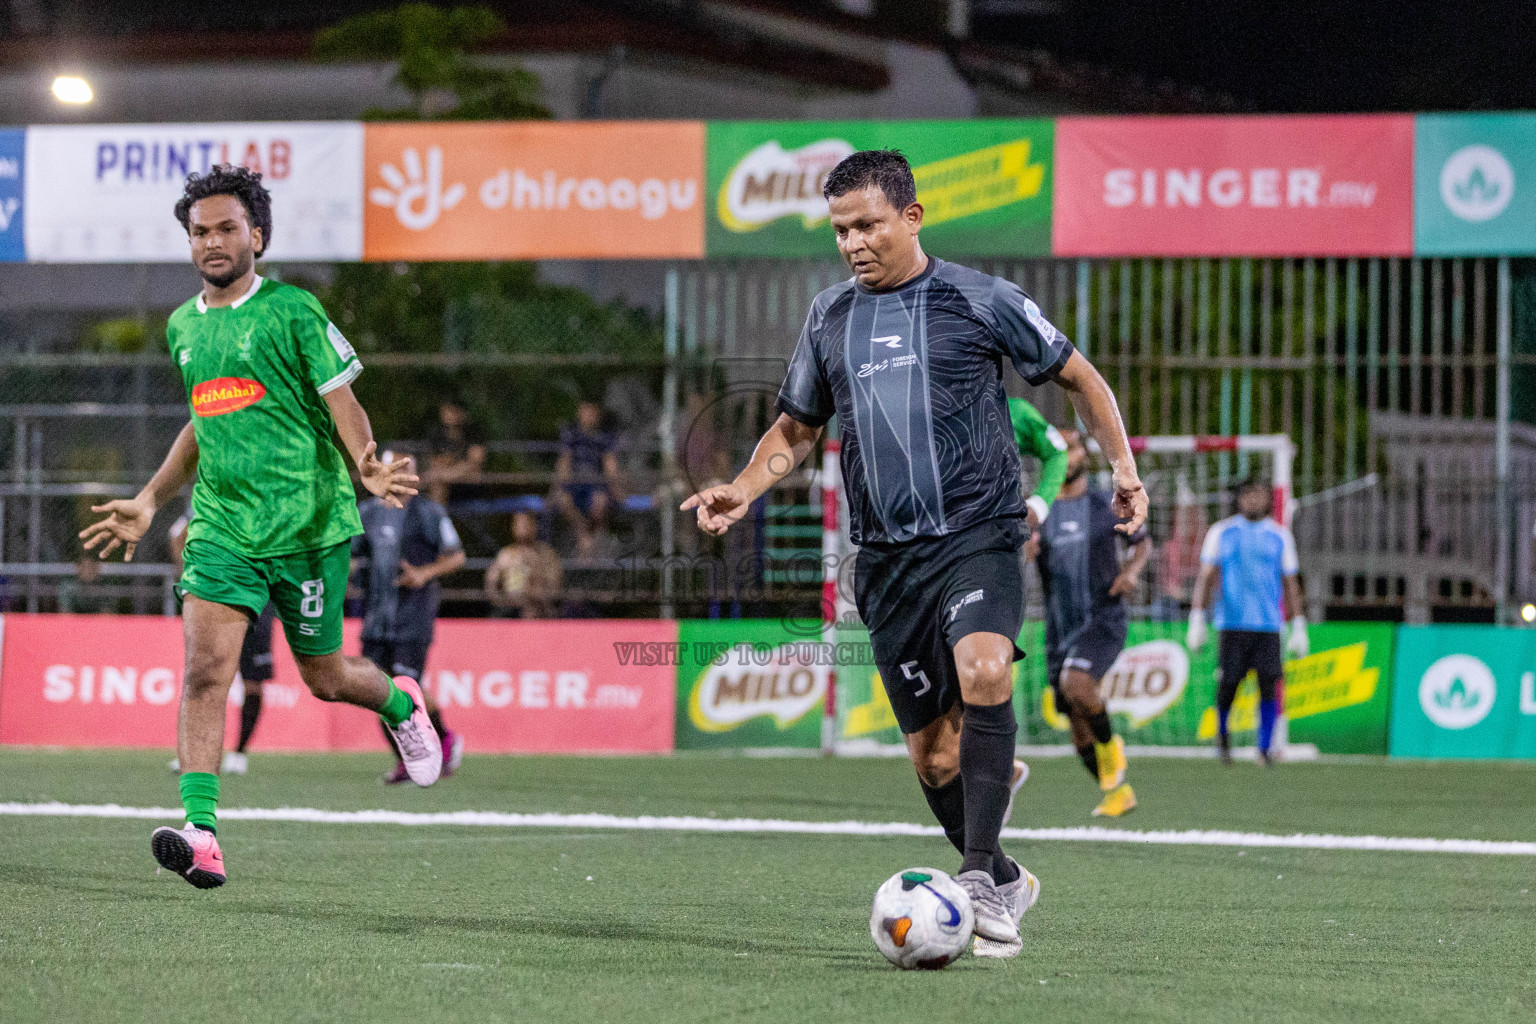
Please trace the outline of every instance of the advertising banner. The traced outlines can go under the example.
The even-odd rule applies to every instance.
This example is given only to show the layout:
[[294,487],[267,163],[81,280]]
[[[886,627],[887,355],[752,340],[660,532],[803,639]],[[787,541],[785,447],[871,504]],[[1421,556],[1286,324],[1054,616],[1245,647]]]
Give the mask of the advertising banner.
[[369,260],[604,259],[700,258],[704,253],[703,206],[704,126],[700,122],[481,122],[368,124],[365,132],[367,203],[364,257]]
[[677,666],[676,740],[678,749],[818,747],[828,681],[833,668],[818,635],[779,620],[689,620],[679,622],[679,654]]
[[267,260],[356,260],[362,255],[362,125],[349,122],[244,123],[52,126],[30,127],[26,133],[26,188],[23,206],[28,260],[61,262],[186,262],[189,257],[187,235],[172,213],[189,173],[205,173],[216,163],[235,163],[260,172],[272,196],[273,231]]
[[900,148],[913,166],[919,200],[925,207],[923,238],[925,247],[939,255],[1022,257],[1050,255],[1052,122],[1044,119],[1016,120],[984,119],[967,121],[711,122],[708,127],[708,254],[712,257],[788,258],[827,257],[837,253],[822,189],[827,174],[841,159],[860,149]]
[[[1285,706],[1291,741],[1314,743],[1324,753],[1386,753],[1394,626],[1375,623],[1325,623],[1310,626],[1311,655],[1286,662]],[[1100,685],[1116,727],[1129,744],[1185,746],[1212,743],[1216,735],[1215,694],[1216,640],[1192,655],[1183,645],[1184,623],[1132,622],[1125,648]],[[1042,647],[1027,647],[1025,628],[1028,660],[1015,669],[1027,710],[1021,732],[1037,743],[1068,743],[1069,721],[1048,686]],[[1257,723],[1257,687],[1251,677],[1242,683],[1228,723],[1236,742],[1250,742]]]
[[0,129],[0,262],[16,262],[26,259],[24,239],[24,217],[22,210],[24,199],[25,167],[25,129]]
[[1415,147],[1415,249],[1418,254],[1438,256],[1500,254],[1520,255],[1536,252],[1536,114],[1475,114],[1421,115],[1416,118]]
[[1422,626],[1399,628],[1391,722],[1391,753],[1395,756],[1439,758],[1536,758],[1536,631],[1488,626]]
[[[483,752],[650,752],[672,750],[675,671],[669,660],[635,656],[647,646],[672,647],[676,623],[638,620],[526,621],[446,620],[440,622],[424,682],[437,696],[452,727],[464,735],[468,750]],[[183,658],[180,618],[140,616],[7,615],[6,642],[0,658],[0,743],[154,747],[174,747]],[[263,687],[263,709],[251,750],[387,750],[375,714],[353,706],[321,703],[302,683],[279,626],[274,635],[275,677]],[[225,741],[231,746],[238,735],[240,688],[231,691]],[[359,624],[347,621],[344,651],[359,652]]]
[[1214,116],[1063,118],[1056,123],[1053,247],[1058,256],[1192,256],[1409,255],[1413,250],[1414,121],[1410,115],[1337,115],[1300,117],[1218,117]]

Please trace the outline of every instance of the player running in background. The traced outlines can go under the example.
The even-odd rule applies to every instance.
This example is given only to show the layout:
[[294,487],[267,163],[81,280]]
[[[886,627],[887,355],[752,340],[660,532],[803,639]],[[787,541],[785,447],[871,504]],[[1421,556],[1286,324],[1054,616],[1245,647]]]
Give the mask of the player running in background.
[[155,829],[150,847],[158,862],[202,889],[222,885],[227,877],[215,831],[226,700],[250,621],[272,602],[305,684],[321,700],[346,702],[377,711],[388,724],[416,783],[427,786],[438,778],[442,754],[417,684],[405,676],[393,682],[367,659],[341,655],[343,601],[348,573],[350,538],[362,530],[345,460],[330,439],[337,432],[353,458],[365,488],[392,504],[403,504],[417,482],[404,465],[387,467],[376,456],[368,418],[349,387],[363,367],[312,294],[256,275],[254,262],[272,238],[270,197],[257,173],[219,164],[206,175],[191,174],[174,212],[188,232],[193,263],[204,281],[201,293],[172,313],[167,325],[167,346],[183,375],[192,416],[152,479],[136,497],[94,507],[108,516],[80,532],[87,549],[99,548],[102,559],[121,546],[129,560],[157,511],[197,474],[178,595],[183,603],[185,669],[178,718],[180,789],[188,824]]
[[999,836],[1011,795],[1016,729],[1012,700],[1012,666],[1023,615],[1021,550],[1026,510],[1002,381],[1005,358],[1033,385],[1056,379],[1067,389],[1115,468],[1115,507],[1135,531],[1145,518],[1147,503],[1111,391],[1094,369],[1015,284],[927,256],[918,241],[923,215],[909,163],[895,151],[863,151],[846,158],[829,175],[824,186],[838,247],[854,276],[820,293],[813,302],[777,401],[780,413],[735,481],[703,489],[682,503],[716,537],[743,518],[751,504],[809,455],[834,412],[839,418],[852,540],[860,546],[855,585],[857,607],[871,634],[876,660],[928,804],[963,858],[957,879],[974,901],[978,953],[1010,957],[1020,951],[1018,920],[1039,893],[1039,881],[1000,849]]
[[[241,724],[236,749],[224,752],[220,770],[222,774],[245,774],[248,769],[247,748],[259,719],[263,703],[263,684],[273,678],[272,632],[275,616],[274,606],[269,602],[258,617],[251,622],[241,646],[237,676],[242,688]],[[171,557],[179,572],[183,566],[183,555],[189,516],[184,514],[171,524],[168,533]],[[170,762],[171,771],[180,772],[179,757]]]
[[[422,681],[440,601],[440,578],[463,567],[465,554],[458,535],[442,505],[420,493],[398,508],[375,496],[364,500],[359,510],[364,532],[352,539],[352,557],[369,560],[363,579],[365,613],[362,635],[362,654],[387,674]],[[442,776],[452,775],[462,758],[463,738],[447,729],[434,697],[423,688],[428,715],[442,747]],[[410,779],[406,763],[399,759],[385,780],[396,785]],[[405,460],[408,473],[414,470],[413,460],[386,450],[380,457],[386,465]]]
[[1190,651],[1200,650],[1207,638],[1206,609],[1219,578],[1220,593],[1213,618],[1219,636],[1217,711],[1219,756],[1224,764],[1231,764],[1228,718],[1239,684],[1251,670],[1256,674],[1260,697],[1257,742],[1260,761],[1267,766],[1273,762],[1272,739],[1281,704],[1278,689],[1283,673],[1280,638],[1283,622],[1282,597],[1292,613],[1287,651],[1293,659],[1307,656],[1309,645],[1298,577],[1299,561],[1292,531],[1270,518],[1273,510],[1272,490],[1263,480],[1251,477],[1237,487],[1237,513],[1210,526],[1201,549],[1201,566],[1192,597],[1187,642]]
[[1060,491],[1066,477],[1068,465],[1067,443],[1062,434],[1027,399],[1009,398],[1007,404],[1016,446],[1022,455],[1036,458],[1041,463],[1034,492],[1025,500],[1029,513],[1027,521],[1031,530],[1037,529],[1047,518],[1050,507]]
[[1118,520],[1108,494],[1088,489],[1089,454],[1079,432],[1069,431],[1066,436],[1068,465],[1063,486],[1045,523],[1025,549],[1036,562],[1044,590],[1048,678],[1058,704],[1071,721],[1073,744],[1105,795],[1092,814],[1117,817],[1136,807],[1136,795],[1126,780],[1127,762],[1122,738],[1114,734],[1099,684],[1124,648],[1127,632],[1125,595],[1134,592],[1152,547],[1144,528],[1124,539],[1132,548],[1124,567],[1120,566]]

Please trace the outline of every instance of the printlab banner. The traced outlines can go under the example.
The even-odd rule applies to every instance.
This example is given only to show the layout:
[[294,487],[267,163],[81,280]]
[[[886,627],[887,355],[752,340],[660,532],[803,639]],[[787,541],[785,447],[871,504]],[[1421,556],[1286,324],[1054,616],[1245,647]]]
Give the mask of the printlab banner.
[[[523,621],[445,620],[439,623],[426,678],[454,729],[463,734],[470,752],[658,752],[672,749],[676,675],[671,664],[647,665],[621,655],[628,645],[671,645],[677,634],[676,623],[639,620]],[[180,620],[174,617],[5,615],[5,644],[0,656],[0,743],[151,747],[174,747],[183,658]],[[251,746],[257,750],[385,750],[376,715],[354,707],[320,702],[304,687],[278,627],[274,641],[275,678],[263,686],[263,712]],[[232,745],[238,734],[240,690],[231,692],[225,741]],[[344,650],[358,653],[358,623],[347,622]]]
[[836,249],[821,188],[835,164],[856,150],[891,147],[900,149],[913,165],[918,200],[925,206],[923,240],[928,249],[940,255],[1022,257],[1050,255],[1052,123],[1046,119],[981,121],[711,122],[708,127],[708,254],[712,257],[793,258],[834,256]]
[[216,163],[235,163],[260,172],[273,198],[273,230],[268,260],[358,260],[362,254],[362,125],[348,122],[281,122],[269,123],[98,125],[29,127],[25,136],[26,191],[23,203],[28,260],[48,262],[186,262],[189,258],[187,235],[172,213],[189,173],[205,173]]
[[1415,252],[1425,255],[1529,254],[1536,251],[1536,114],[1418,115],[1415,134]]
[[0,262],[15,262],[27,259],[24,238],[24,217],[23,213],[25,173],[25,131],[20,129],[0,129]]
[[820,623],[812,620],[688,620],[678,623],[676,735],[678,749],[819,747],[827,686],[834,667],[821,644]]
[[[1286,662],[1285,706],[1291,741],[1315,743],[1325,753],[1386,753],[1394,626],[1374,623],[1327,623],[1310,626],[1311,655]],[[1213,742],[1216,734],[1215,695],[1216,639],[1193,655],[1183,646],[1184,623],[1131,623],[1127,646],[1100,684],[1117,728],[1131,744],[1188,746]],[[1027,644],[1040,642],[1039,627],[1027,625],[1021,643],[1031,656],[1017,667],[1016,678],[1028,709],[1024,732],[1032,742],[1068,743],[1069,723],[1048,685],[1042,649]],[[1256,729],[1257,688],[1251,677],[1241,685],[1228,725],[1239,740]]]
[[370,260],[457,260],[563,258],[630,259],[697,258],[704,254],[703,204],[704,126],[700,122],[516,122],[369,124],[366,129],[366,258]]
[[1175,117],[1061,118],[1056,125],[1053,247],[1058,256],[1167,256],[1408,255],[1413,251],[1414,121],[1409,115],[1341,115],[1306,117]]
[[1407,626],[1399,628],[1391,722],[1391,753],[1395,756],[1442,758],[1536,758],[1536,631],[1488,626]]

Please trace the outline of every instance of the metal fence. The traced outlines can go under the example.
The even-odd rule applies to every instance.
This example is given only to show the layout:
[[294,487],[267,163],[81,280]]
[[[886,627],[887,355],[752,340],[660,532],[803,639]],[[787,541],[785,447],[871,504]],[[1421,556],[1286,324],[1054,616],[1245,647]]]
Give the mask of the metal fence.
[[[1288,433],[1296,445],[1297,534],[1313,612],[1423,619],[1488,616],[1509,602],[1536,599],[1531,530],[1536,512],[1536,433],[1510,423],[1512,371],[1536,364],[1532,356],[1512,354],[1510,265],[1506,259],[1173,259],[981,262],[979,268],[1017,281],[1098,366],[1119,396],[1128,428],[1136,434]],[[430,402],[433,393],[471,387],[484,403],[515,401],[497,381],[520,379],[548,389],[567,376],[586,393],[625,385],[633,395],[620,424],[628,502],[611,549],[600,558],[567,561],[574,603],[589,614],[814,614],[819,578],[805,568],[819,556],[819,500],[813,466],[764,499],[728,544],[706,541],[674,509],[685,492],[743,465],[773,414],[773,398],[812,298],[845,272],[829,261],[679,263],[665,271],[665,350],[652,361],[553,353],[365,353],[370,405]],[[0,355],[0,585],[12,607],[51,608],[60,581],[74,572],[75,537],[91,499],[132,492],[147,479],[186,415],[179,375],[164,356]],[[447,582],[454,611],[484,611],[477,573],[505,537],[505,511],[549,492],[554,439],[494,437],[491,470],[468,508],[471,569]],[[170,574],[161,521],[143,548],[138,576],[108,575],[136,611],[161,611]],[[1072,415],[1057,387],[1031,389],[1009,374],[1009,391],[1029,397],[1059,424]],[[1223,458],[1211,466],[1216,495],[1244,466]],[[545,510],[546,532],[561,529]]]

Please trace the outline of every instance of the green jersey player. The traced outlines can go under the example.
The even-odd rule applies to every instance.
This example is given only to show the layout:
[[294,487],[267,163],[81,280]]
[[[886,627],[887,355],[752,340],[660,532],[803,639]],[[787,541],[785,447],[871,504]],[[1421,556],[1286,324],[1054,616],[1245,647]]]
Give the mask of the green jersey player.
[[1032,456],[1040,461],[1041,465],[1035,491],[1025,500],[1029,510],[1028,525],[1036,530],[1046,519],[1051,503],[1055,501],[1065,481],[1068,458],[1068,447],[1064,436],[1030,402],[1021,398],[1009,398],[1007,404],[1016,446],[1022,455]]
[[174,212],[188,232],[193,263],[205,281],[201,293],[173,313],[166,328],[169,351],[183,374],[191,415],[156,474],[136,497],[94,507],[108,516],[80,533],[87,547],[106,557],[120,546],[129,560],[156,512],[196,474],[180,584],[185,636],[185,669],[178,720],[180,789],[188,820],[184,829],[156,828],[150,845],[157,860],[201,889],[222,885],[227,879],[215,832],[226,702],[248,623],[272,602],[306,686],[321,700],[345,702],[375,710],[387,724],[415,783],[429,786],[440,774],[441,752],[418,685],[405,676],[393,681],[366,659],[341,655],[343,602],[349,567],[350,538],[362,530],[347,466],[331,437],[339,434],[367,490],[396,507],[416,492],[407,461],[388,465],[377,459],[369,419],[349,387],[363,367],[312,294],[256,275],[255,260],[271,241],[270,197],[255,172],[223,164],[189,178]]

